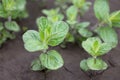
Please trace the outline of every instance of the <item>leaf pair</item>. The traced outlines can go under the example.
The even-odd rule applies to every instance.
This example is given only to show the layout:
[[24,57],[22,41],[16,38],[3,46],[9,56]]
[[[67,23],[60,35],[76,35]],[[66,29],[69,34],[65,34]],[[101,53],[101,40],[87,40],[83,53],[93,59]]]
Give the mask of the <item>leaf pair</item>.
[[20,31],[20,28],[18,24],[14,21],[8,22],[10,21],[6,21],[5,24],[5,28],[8,30],[16,32]]
[[82,46],[91,56],[96,57],[101,56],[105,54],[111,50],[112,48],[110,44],[108,43],[102,43],[100,39],[97,37],[91,37],[93,38],[89,38],[85,41],[83,41]]
[[55,9],[47,10],[46,9],[42,11],[47,17],[49,21],[53,22],[52,23],[63,20],[64,18],[64,16],[60,13],[60,9],[58,8]]
[[111,44],[107,43],[102,43],[102,41],[97,37],[92,37],[90,38],[89,38],[85,41],[83,41],[82,46],[92,57],[92,58],[85,59],[81,61],[80,65],[81,69],[85,71],[92,70],[103,70],[107,69],[108,66],[102,59],[98,58],[96,58],[105,54],[111,50],[112,49]]
[[58,69],[63,66],[64,62],[61,56],[57,51],[53,50],[50,50],[52,51],[48,51],[47,53],[42,53],[39,58],[39,59],[34,60],[31,65],[32,66],[32,70],[36,71],[46,69],[46,68],[50,70],[54,70]]
[[77,27],[77,29],[80,35],[83,37],[87,38],[92,36],[94,34],[92,32],[87,29],[87,27],[91,24],[88,22],[82,22],[76,25]]
[[48,49],[48,46],[56,46],[58,45],[63,41],[67,34],[69,29],[68,25],[64,22],[63,21],[59,21],[55,23],[51,24],[48,20],[48,19],[44,17],[41,17],[37,19],[37,23],[39,30],[39,32],[32,30],[27,31],[23,36],[23,40],[25,44],[25,48],[29,51],[31,52],[38,51],[46,49]]
[[97,59],[93,58],[87,58],[89,59],[85,59],[81,61],[80,65],[81,69],[85,71],[92,70],[103,70],[107,69],[108,66],[102,59],[96,58]]

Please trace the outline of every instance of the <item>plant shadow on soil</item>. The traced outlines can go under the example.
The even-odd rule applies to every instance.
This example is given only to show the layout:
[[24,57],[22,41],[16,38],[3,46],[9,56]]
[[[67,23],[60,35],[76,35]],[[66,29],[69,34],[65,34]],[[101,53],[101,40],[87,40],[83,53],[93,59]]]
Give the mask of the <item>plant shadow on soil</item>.
[[[88,57],[88,54],[81,48],[76,45],[70,44],[69,45],[67,49],[62,49],[59,47],[52,48],[59,51],[63,57],[65,62],[64,67],[63,67],[60,69],[55,71],[51,71],[45,74],[44,72],[34,72],[30,70],[30,67],[31,61],[38,57],[38,56],[40,53],[38,52],[34,53],[30,53],[25,50],[24,47],[21,36],[22,36],[23,32],[21,32],[16,34],[17,36],[15,40],[8,40],[3,46],[0,50],[0,80],[119,80],[120,78],[119,73],[120,75],[120,48],[120,42],[117,47],[111,51],[106,55],[102,58],[109,64],[109,68],[105,71],[93,72],[95,71],[88,72],[84,72],[80,69],[79,64],[81,60]],[[41,16],[41,10],[44,8],[48,8],[52,7],[52,1],[54,0],[47,0],[50,1],[46,4],[50,4],[41,8],[40,7],[40,0],[34,0],[36,1],[29,0],[27,4],[27,8],[30,16],[29,17],[29,18],[21,20],[19,23],[21,26],[25,26],[29,28],[30,29],[37,29],[36,23],[35,22],[37,17]],[[91,22],[91,27],[95,24],[96,20],[96,19],[94,16],[93,10],[93,6],[92,5],[88,13],[85,14],[85,17],[82,18],[81,21],[86,21],[86,20]],[[119,10],[120,8],[120,1],[118,0],[110,0],[111,11]],[[118,35],[119,39],[120,40],[119,34],[120,36],[120,30],[117,30]],[[95,0],[88,0],[93,2]]]

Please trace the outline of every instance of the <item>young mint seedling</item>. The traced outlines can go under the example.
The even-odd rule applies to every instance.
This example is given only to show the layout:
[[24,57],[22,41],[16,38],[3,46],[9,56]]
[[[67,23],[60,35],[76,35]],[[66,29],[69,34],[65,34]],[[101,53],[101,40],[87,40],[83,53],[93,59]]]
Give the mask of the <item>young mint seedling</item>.
[[48,10],[45,9],[42,11],[47,17],[49,21],[51,21],[53,23],[57,21],[61,21],[65,18],[64,17],[60,12],[60,9],[58,8],[54,9]]
[[97,37],[92,37],[90,38],[89,38],[85,41],[82,42],[82,46],[85,50],[86,52],[87,50],[88,54],[89,54],[93,57],[91,57],[87,59],[83,59],[85,60],[81,61],[80,65],[81,69],[85,71],[92,70],[103,70],[107,69],[108,65],[100,58],[97,58],[104,55],[109,52],[112,48],[110,44],[108,43],[102,43],[102,41]]
[[30,52],[41,51],[42,51],[42,52],[38,59],[34,60],[31,65],[32,66],[32,70],[36,71],[41,70],[47,69],[50,70],[54,70],[58,69],[63,66],[64,62],[61,56],[57,51],[53,50],[48,51],[50,45],[51,46],[53,47],[59,45],[61,43],[62,43],[66,36],[69,30],[69,29],[68,25],[64,22],[62,21],[58,21],[54,23],[52,23],[45,17],[41,17],[37,19],[38,31],[32,30],[28,30],[25,34],[24,32],[23,38],[25,49]]
[[0,23],[2,25],[0,25],[2,29],[0,31],[0,45],[1,45],[9,38],[10,39],[14,39],[15,37],[14,31],[15,32],[21,31],[20,30],[20,28],[16,21],[13,21],[13,19],[22,18],[26,18],[28,15],[25,7],[26,5],[26,0],[2,0],[0,3],[0,17],[8,20],[4,22],[6,23]]

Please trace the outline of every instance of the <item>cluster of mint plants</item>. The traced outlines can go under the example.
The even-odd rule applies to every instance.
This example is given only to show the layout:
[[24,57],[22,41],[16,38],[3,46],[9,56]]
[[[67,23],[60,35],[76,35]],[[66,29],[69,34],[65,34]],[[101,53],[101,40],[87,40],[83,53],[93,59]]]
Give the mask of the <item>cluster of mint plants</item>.
[[90,23],[86,21],[84,22],[80,22],[81,17],[88,11],[91,4],[91,3],[85,0],[56,0],[55,3],[57,7],[52,9],[45,9],[42,11],[47,17],[50,22],[51,20],[51,23],[53,23],[57,21],[61,21],[62,20],[69,24],[69,27],[70,29],[64,41],[61,45],[61,47],[64,47],[62,48],[66,47],[66,43],[75,43],[77,42],[79,44],[85,39],[93,35],[93,34],[88,28],[88,27],[90,24]]
[[61,56],[56,50],[49,50],[50,45],[52,47],[53,47],[58,45],[63,42],[63,41],[67,34],[69,30],[69,28],[68,24],[63,21],[57,21],[53,23],[52,23],[45,17],[42,17],[38,18],[36,22],[38,26],[38,31],[32,30],[28,30],[28,31],[24,33],[23,38],[25,49],[30,52],[42,51],[42,52],[38,58],[34,60],[31,64],[31,69],[34,71],[48,70],[55,70],[61,68],[64,64],[63,58]]
[[[23,40],[25,49],[30,52],[34,52],[39,51],[41,52],[40,56],[31,63],[31,68],[33,71],[52,70],[56,70],[60,68],[64,65],[64,61],[62,57],[58,51],[54,50],[50,50],[50,47],[54,47],[59,45],[62,43],[61,47],[66,47],[66,43],[70,42],[71,43],[75,43],[75,42],[82,46],[84,49],[91,57],[85,59],[80,62],[80,68],[85,71],[92,70],[104,70],[108,68],[108,66],[106,62],[102,59],[102,56],[106,54],[111,50],[117,46],[118,42],[118,37],[115,28],[119,28],[120,26],[120,11],[115,11],[111,13],[110,11],[109,4],[108,0],[95,0],[94,7],[94,12],[96,17],[98,21],[93,27],[93,31],[89,31],[88,27],[91,23],[87,21],[81,22],[81,17],[88,11],[91,4],[91,3],[85,0],[56,0],[55,3],[57,7],[52,9],[44,9],[42,12],[47,16],[45,17],[41,17],[36,20],[36,22],[38,26],[38,31],[34,30],[30,30],[26,31],[23,35]],[[26,0],[1,0],[0,3],[0,18],[6,19],[5,20],[5,22],[0,22],[0,46],[8,39],[12,39],[16,38],[14,33],[20,31],[20,27],[15,20],[24,18],[28,17],[28,14],[26,10]],[[95,34],[93,36],[93,33],[97,33]]]
[[97,22],[94,28],[94,32],[95,32],[99,35],[95,35],[98,37],[91,37],[86,40],[82,42],[82,47],[93,57],[91,57],[87,59],[85,59],[80,62],[80,66],[82,70],[86,71],[91,70],[104,70],[108,68],[108,67],[107,63],[100,58],[102,56],[109,52],[109,51],[117,46],[118,42],[118,38],[117,34],[115,30],[115,28],[119,28],[120,26],[120,11],[117,11],[110,13],[109,3],[108,0],[95,0],[94,7],[94,11],[95,15],[98,20],[98,24]]
[[13,33],[20,31],[20,27],[15,20],[16,19],[20,18],[18,19],[20,19],[28,17],[28,14],[26,10],[26,0],[1,0],[0,5],[0,18],[6,19],[5,20],[5,22],[0,22],[0,46],[8,39],[14,39],[15,38],[15,34]]

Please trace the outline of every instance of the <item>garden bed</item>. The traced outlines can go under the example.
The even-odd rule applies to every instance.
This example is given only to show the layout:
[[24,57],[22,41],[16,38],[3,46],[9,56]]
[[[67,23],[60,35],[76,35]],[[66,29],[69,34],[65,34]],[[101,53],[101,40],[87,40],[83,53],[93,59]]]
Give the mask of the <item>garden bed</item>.
[[[3,46],[0,50],[0,80],[119,80],[120,78],[120,52],[120,42],[117,47],[111,51],[107,55],[103,56],[103,59],[109,64],[109,68],[103,72],[102,71],[94,72],[95,71],[90,72],[86,72],[86,73],[81,70],[79,66],[81,60],[87,58],[88,58],[88,54],[81,48],[74,44],[69,44],[67,48],[65,49],[63,49],[59,47],[55,47],[54,49],[58,50],[61,54],[62,55],[65,62],[64,67],[60,68],[60,69],[55,71],[51,71],[46,74],[43,72],[35,72],[31,70],[30,69],[31,60],[32,61],[41,53],[37,52],[35,53],[31,53],[27,52],[24,48],[24,45],[21,37],[23,33],[24,32],[20,32],[19,34],[18,32],[16,39],[14,40],[8,40]],[[49,0],[48,5],[41,8],[39,5],[40,5],[40,1],[38,0],[35,1],[29,0],[27,4],[27,9],[29,13],[29,18],[19,21],[18,22],[21,26],[25,26],[29,28],[30,29],[37,29],[37,27],[35,24],[36,18],[42,15],[41,10],[44,8],[48,8],[52,7],[52,0]],[[91,9],[85,14],[84,18],[80,19],[83,21],[90,21],[91,23],[91,27],[94,25],[97,20],[96,19],[94,16],[93,9],[91,5]],[[110,4],[111,8],[112,11],[119,10],[120,8],[120,1],[118,0],[110,0]],[[118,36],[120,41],[120,30],[117,30]],[[88,0],[93,2],[95,0]]]

